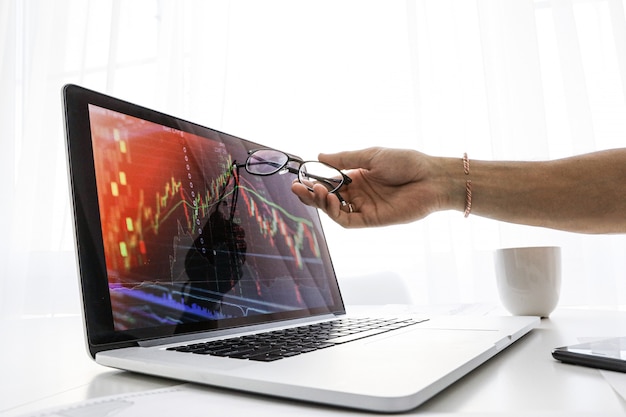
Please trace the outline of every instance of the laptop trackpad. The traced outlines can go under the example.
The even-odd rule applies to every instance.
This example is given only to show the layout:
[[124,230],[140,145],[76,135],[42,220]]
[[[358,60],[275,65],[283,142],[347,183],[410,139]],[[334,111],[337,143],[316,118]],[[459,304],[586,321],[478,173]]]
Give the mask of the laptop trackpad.
[[478,344],[491,347],[501,336],[497,330],[483,329],[423,328],[411,329],[400,333],[385,335],[381,337],[373,338],[365,343],[366,347],[372,349],[397,350],[407,350],[413,352],[423,350],[427,351],[434,347],[438,350],[445,349],[466,349],[469,344]]

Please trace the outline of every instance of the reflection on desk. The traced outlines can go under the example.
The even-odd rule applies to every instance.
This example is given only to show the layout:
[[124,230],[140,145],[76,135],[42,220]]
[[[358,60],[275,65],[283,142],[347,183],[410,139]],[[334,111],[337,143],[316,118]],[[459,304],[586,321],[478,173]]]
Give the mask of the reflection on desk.
[[[353,411],[259,396],[197,385],[184,385],[181,391],[180,382],[113,370],[95,364],[85,352],[80,317],[65,317],[7,321],[0,321],[0,330],[4,340],[11,340],[0,348],[0,415],[10,417],[38,411],[52,407],[68,406],[79,401],[131,394],[126,404],[138,393],[158,398],[169,396],[168,408],[190,410],[192,403],[205,414],[208,409],[228,410],[232,416],[252,412],[257,416],[298,415],[360,415]],[[455,413],[484,413],[560,415],[623,415],[626,411],[626,403],[614,390],[598,370],[559,363],[550,357],[552,348],[577,342],[579,337],[602,337],[626,335],[626,316],[625,312],[559,308],[549,319],[544,319],[539,327],[497,356],[413,412],[422,414]],[[465,309],[466,314],[485,314],[479,310]],[[147,390],[168,389],[159,396]],[[159,415],[169,415],[164,407]],[[615,376],[626,378],[626,374]]]

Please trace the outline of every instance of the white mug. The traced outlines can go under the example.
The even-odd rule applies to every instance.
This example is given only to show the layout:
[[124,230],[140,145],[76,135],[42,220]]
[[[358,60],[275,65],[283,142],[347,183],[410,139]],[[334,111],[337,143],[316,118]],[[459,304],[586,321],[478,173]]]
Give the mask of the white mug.
[[560,293],[561,281],[561,247],[526,247],[522,248],[509,248],[495,250],[495,266],[498,290],[502,304],[512,315],[530,315],[544,317],[548,317],[557,305]]

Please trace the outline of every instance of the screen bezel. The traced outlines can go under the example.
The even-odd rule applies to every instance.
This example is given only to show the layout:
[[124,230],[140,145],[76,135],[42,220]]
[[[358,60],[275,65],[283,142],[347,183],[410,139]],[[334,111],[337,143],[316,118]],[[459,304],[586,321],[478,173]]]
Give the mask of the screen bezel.
[[[250,317],[190,324],[170,325],[121,331],[114,330],[113,316],[109,294],[108,279],[101,228],[88,106],[93,105],[207,138],[217,136],[242,143],[247,149],[264,148],[262,145],[172,116],[71,84],[63,87],[64,112],[70,189],[73,205],[75,239],[84,319],[90,353],[94,356],[98,351],[136,345],[139,341],[163,337],[225,329],[257,324],[287,320],[327,314],[344,314],[345,310],[326,243],[324,239],[319,244],[330,281],[332,302],[325,307],[259,315]],[[319,227],[319,232],[323,236],[318,211],[310,207],[311,218]]]

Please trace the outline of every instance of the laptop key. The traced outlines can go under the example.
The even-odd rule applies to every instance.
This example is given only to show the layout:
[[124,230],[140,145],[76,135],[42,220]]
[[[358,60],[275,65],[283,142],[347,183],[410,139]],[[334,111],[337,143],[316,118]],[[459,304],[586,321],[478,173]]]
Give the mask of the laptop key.
[[286,352],[270,352],[264,353],[257,355],[251,356],[248,358],[249,360],[258,361],[268,362],[278,360],[289,357],[296,356],[303,352],[296,352],[288,351]]
[[390,330],[384,329],[372,329],[374,330],[369,330],[361,332],[344,335],[339,335],[336,337],[332,337],[326,340],[328,343],[337,344],[341,344],[352,341],[388,332]]

